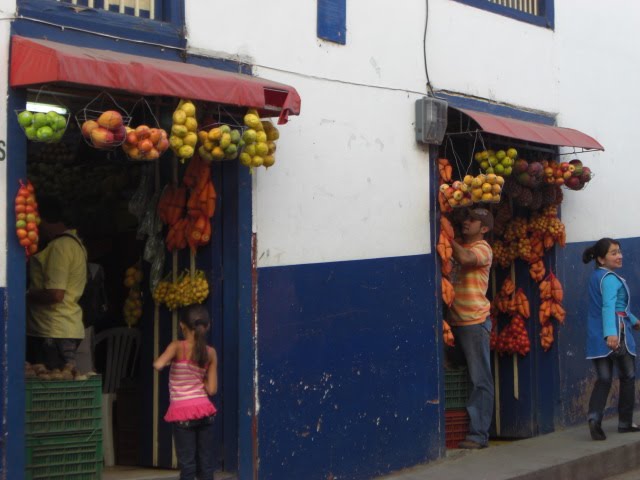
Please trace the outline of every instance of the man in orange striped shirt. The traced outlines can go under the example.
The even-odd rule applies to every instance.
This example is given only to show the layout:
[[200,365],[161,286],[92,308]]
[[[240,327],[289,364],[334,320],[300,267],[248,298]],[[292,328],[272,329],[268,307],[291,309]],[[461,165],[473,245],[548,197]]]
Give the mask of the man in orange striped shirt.
[[490,246],[484,239],[484,235],[493,229],[493,216],[489,210],[482,208],[470,209],[462,225],[463,245],[451,240],[455,265],[452,278],[455,293],[455,299],[449,311],[448,319],[456,341],[456,348],[460,349],[466,360],[472,387],[471,394],[467,402],[470,429],[466,439],[459,444],[459,448],[474,449],[488,447],[489,430],[493,414],[494,390],[490,359],[490,343],[491,321],[489,315],[490,303],[486,296],[492,259],[492,251]]

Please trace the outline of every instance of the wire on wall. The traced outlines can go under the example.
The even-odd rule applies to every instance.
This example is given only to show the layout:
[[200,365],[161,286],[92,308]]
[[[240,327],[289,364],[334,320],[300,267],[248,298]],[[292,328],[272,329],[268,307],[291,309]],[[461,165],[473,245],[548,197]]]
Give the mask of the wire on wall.
[[423,39],[423,53],[425,73],[427,82],[426,84],[427,88],[431,95],[431,96],[435,97],[435,95],[430,81],[427,62],[426,43],[428,25],[429,11],[429,0],[425,0],[425,19]]

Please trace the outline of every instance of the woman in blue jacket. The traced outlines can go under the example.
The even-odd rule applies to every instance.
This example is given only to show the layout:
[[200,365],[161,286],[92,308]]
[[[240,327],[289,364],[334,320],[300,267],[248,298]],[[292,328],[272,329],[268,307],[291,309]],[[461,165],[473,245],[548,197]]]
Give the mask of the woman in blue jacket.
[[619,419],[618,428],[619,433],[638,432],[640,427],[632,422],[635,391],[635,341],[630,328],[640,328],[639,320],[629,311],[630,295],[629,290],[624,279],[618,275],[614,271],[622,267],[622,254],[619,242],[609,238],[603,238],[585,250],[582,259],[585,264],[595,259],[595,270],[590,277],[588,289],[589,299],[587,326],[587,359],[592,360],[596,371],[597,379],[590,398],[588,418],[590,433],[593,440],[605,440],[606,436],[602,430],[601,423],[612,381],[614,363],[618,366],[620,388],[618,410]]

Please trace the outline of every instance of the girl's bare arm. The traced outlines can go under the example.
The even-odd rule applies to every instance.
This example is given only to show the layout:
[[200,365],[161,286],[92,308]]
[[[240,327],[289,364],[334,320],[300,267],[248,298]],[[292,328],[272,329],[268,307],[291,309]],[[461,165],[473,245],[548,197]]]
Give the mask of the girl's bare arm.
[[153,366],[156,370],[160,371],[165,367],[170,364],[175,357],[177,352],[177,342],[174,341],[169,344],[164,352],[154,361]]

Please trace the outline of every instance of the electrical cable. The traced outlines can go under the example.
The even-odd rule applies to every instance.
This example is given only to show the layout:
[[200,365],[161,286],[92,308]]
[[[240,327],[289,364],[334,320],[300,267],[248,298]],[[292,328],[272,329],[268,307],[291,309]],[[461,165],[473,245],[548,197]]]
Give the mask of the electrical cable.
[[430,80],[428,71],[426,47],[427,30],[428,26],[429,10],[429,0],[425,0],[425,5],[426,9],[425,12],[425,19],[423,39],[422,46],[423,44],[423,53],[425,73],[427,82],[426,85],[428,89],[431,94],[434,98],[435,96]]

